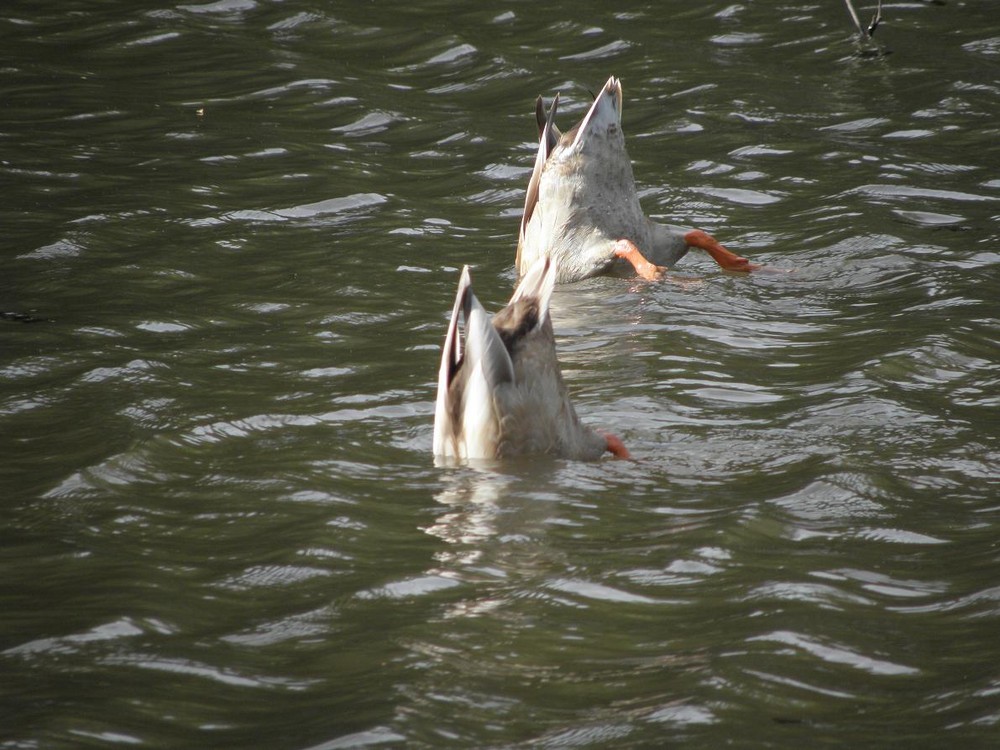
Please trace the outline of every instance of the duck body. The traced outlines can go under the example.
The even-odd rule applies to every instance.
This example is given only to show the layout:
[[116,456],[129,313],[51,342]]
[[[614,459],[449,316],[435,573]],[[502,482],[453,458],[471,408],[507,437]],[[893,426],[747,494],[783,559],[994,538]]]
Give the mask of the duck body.
[[539,148],[529,184],[519,234],[516,266],[521,274],[541,257],[553,257],[557,266],[557,281],[563,283],[628,269],[630,264],[639,275],[654,279],[684,256],[691,247],[703,247],[728,270],[752,270],[749,262],[729,252],[703,231],[653,222],[642,211],[621,124],[622,90],[619,80],[612,75],[584,117],[570,132],[560,133],[554,123],[559,101],[558,93],[543,121],[540,98],[536,107],[540,136]]
[[[445,341],[439,372],[433,444],[436,456],[455,459],[496,459],[520,455],[543,454],[574,459],[593,460],[608,452],[624,458],[629,455],[616,437],[597,433],[580,422],[567,393],[556,356],[555,340],[548,306],[555,280],[555,265],[544,257],[524,274],[508,305],[491,318],[473,294],[468,267],[463,269]],[[460,316],[465,321],[464,342],[459,327]]]

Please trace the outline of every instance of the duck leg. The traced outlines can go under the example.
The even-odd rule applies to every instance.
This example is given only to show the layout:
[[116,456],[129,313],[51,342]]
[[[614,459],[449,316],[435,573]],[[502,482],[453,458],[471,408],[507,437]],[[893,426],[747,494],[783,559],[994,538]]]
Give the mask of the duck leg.
[[606,432],[603,436],[606,442],[606,451],[610,453],[617,458],[622,459],[631,460],[631,455],[621,439],[614,435]]
[[729,271],[749,272],[761,269],[760,265],[752,263],[747,259],[728,250],[712,236],[701,230],[691,230],[684,235],[684,240],[687,245],[701,249],[707,252],[716,262],[722,268]]
[[615,257],[623,259],[632,264],[638,276],[647,280],[661,280],[668,269],[654,264],[645,257],[634,243],[626,239],[620,239],[613,244],[613,253]]

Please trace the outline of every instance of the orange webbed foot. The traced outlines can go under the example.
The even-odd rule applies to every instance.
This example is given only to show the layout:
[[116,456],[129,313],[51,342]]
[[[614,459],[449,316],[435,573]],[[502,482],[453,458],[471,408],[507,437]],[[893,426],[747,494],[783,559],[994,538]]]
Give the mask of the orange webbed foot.
[[628,450],[625,446],[621,439],[614,435],[607,433],[604,437],[607,445],[606,450],[612,454],[616,458],[620,459],[631,460],[632,458]]
[[701,230],[693,230],[684,235],[684,240],[689,246],[698,248],[707,252],[719,266],[725,270],[737,272],[750,272],[760,270],[763,266],[751,262],[747,259],[728,250],[712,236]]
[[644,257],[636,245],[628,239],[620,239],[613,244],[613,256],[627,260],[634,268],[638,276],[647,280],[654,281],[662,279],[667,269],[653,263]]

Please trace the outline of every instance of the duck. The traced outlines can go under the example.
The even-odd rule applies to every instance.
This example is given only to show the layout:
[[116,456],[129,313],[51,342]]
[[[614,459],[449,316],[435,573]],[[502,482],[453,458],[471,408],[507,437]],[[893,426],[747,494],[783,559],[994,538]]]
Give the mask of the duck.
[[541,97],[536,100],[536,118],[539,129],[539,144],[533,170],[529,180],[519,232],[515,266],[522,275],[541,257],[553,257],[557,262],[557,283],[569,283],[595,276],[631,270],[643,279],[658,280],[693,247],[704,250],[726,271],[749,272],[762,268],[727,249],[711,235],[701,230],[656,222],[643,215],[621,125],[623,90],[619,79],[611,75],[578,125],[562,134],[554,124],[560,98],[557,93],[546,116]]
[[[533,263],[519,281],[507,306],[490,317],[473,292],[469,267],[462,270],[441,357],[435,411],[433,442],[434,455],[447,459],[497,459],[526,455],[543,455],[576,460],[596,460],[606,453],[625,460],[631,456],[618,436],[598,432],[583,424],[573,408],[558,362],[549,307],[556,277],[556,262],[545,256]],[[464,318],[464,346],[459,328],[459,318]]]

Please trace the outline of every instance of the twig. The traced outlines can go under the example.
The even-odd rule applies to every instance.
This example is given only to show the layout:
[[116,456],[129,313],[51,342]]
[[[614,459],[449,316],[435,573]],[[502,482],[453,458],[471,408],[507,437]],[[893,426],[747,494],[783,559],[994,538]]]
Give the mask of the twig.
[[878,0],[877,8],[867,28],[863,27],[851,0],[844,0],[849,13],[862,41],[872,38],[877,28],[882,21],[881,8],[881,0]]
[[874,34],[879,25],[882,21],[881,8],[881,0],[878,0],[877,8],[867,29],[867,33],[869,38],[873,37]]
[[852,20],[860,35],[864,36],[865,34],[859,18],[850,0],[844,0],[847,8]]

